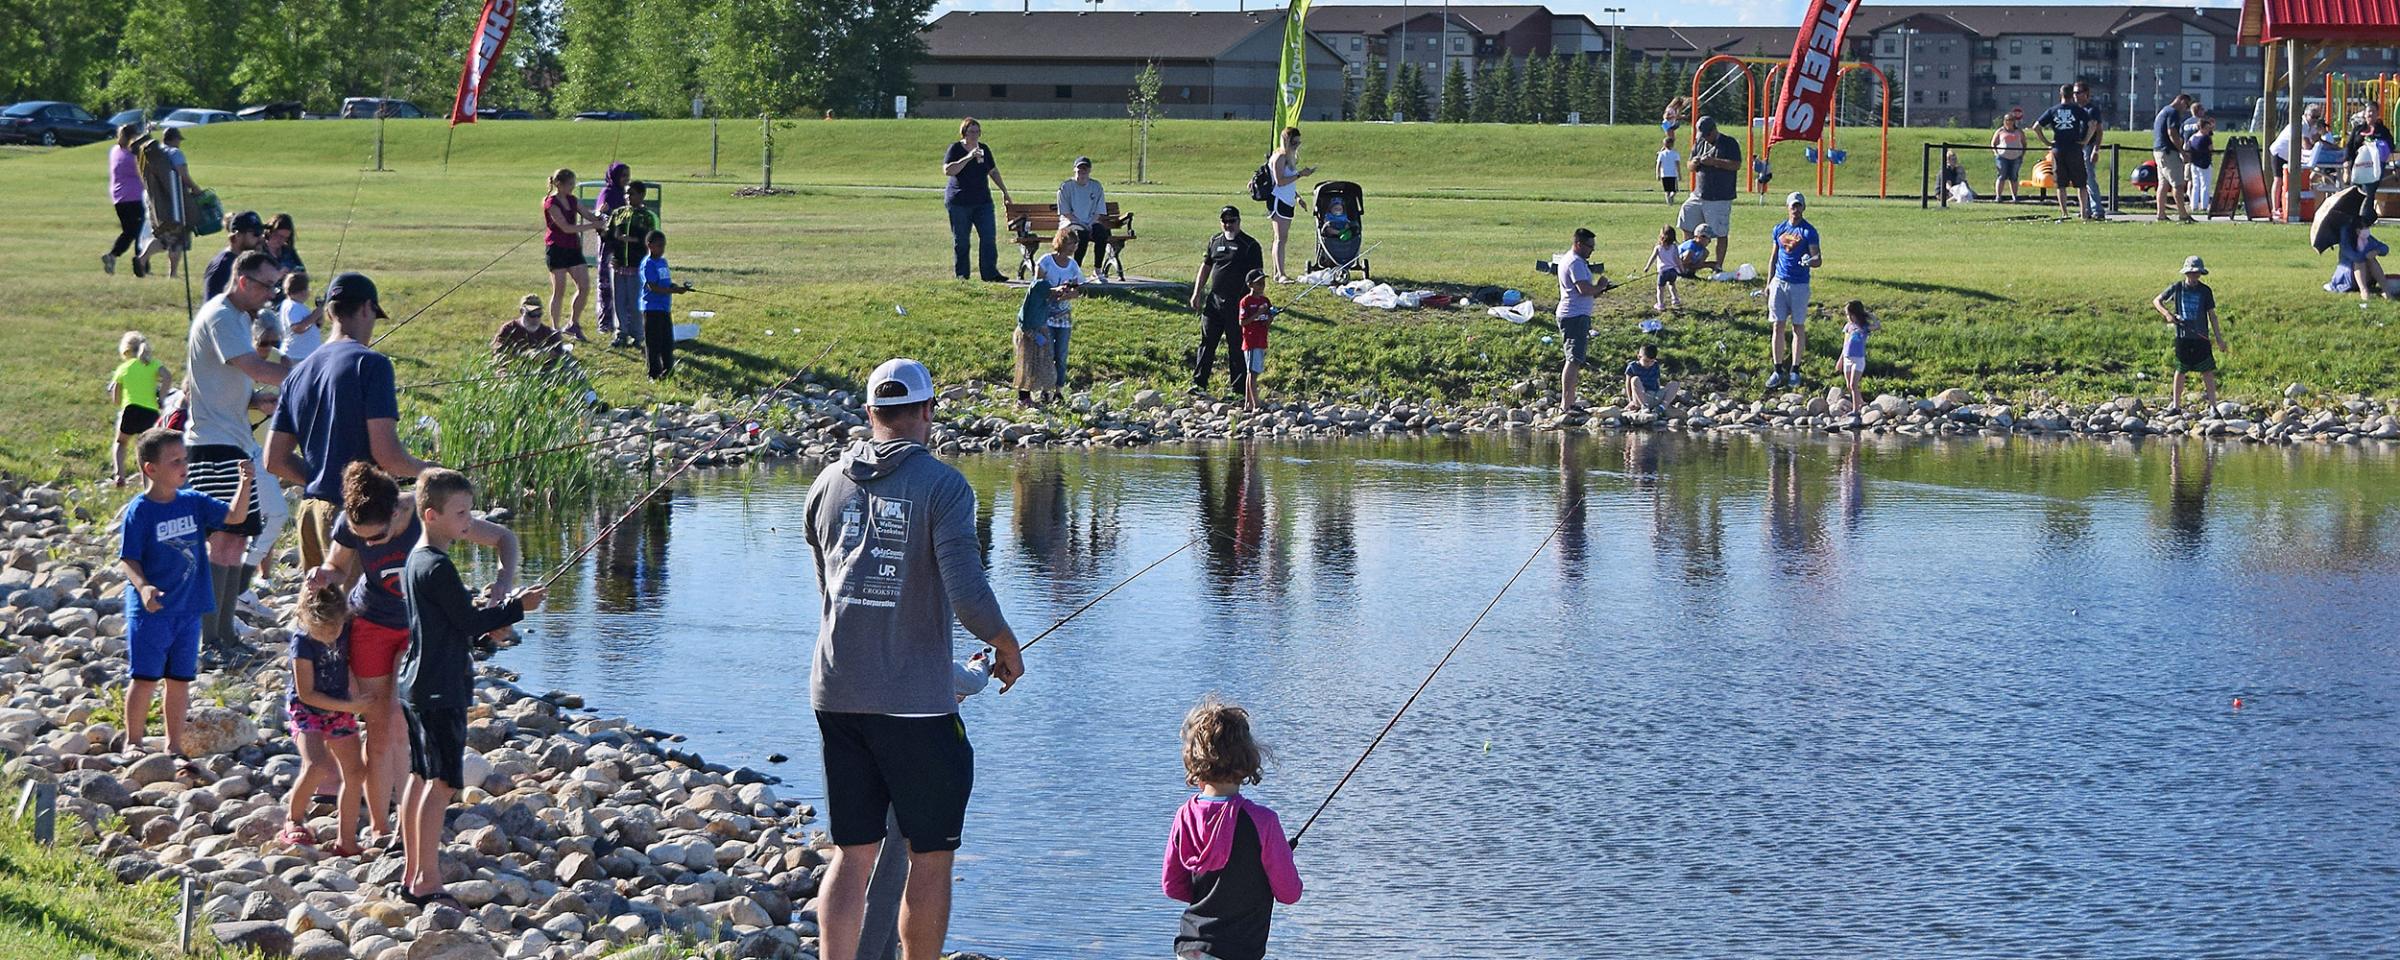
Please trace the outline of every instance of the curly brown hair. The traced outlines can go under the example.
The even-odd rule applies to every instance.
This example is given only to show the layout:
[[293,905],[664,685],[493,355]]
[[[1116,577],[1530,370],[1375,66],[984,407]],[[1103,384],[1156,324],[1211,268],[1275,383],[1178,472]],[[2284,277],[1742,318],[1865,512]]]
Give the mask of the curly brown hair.
[[1261,783],[1262,768],[1267,752],[1252,736],[1248,714],[1244,709],[1210,694],[1188,713],[1182,727],[1183,754],[1187,783],[1195,786],[1213,783]]
[[399,489],[395,479],[370,461],[355,461],[344,469],[342,483],[343,507],[351,524],[381,525],[391,522],[397,507]]

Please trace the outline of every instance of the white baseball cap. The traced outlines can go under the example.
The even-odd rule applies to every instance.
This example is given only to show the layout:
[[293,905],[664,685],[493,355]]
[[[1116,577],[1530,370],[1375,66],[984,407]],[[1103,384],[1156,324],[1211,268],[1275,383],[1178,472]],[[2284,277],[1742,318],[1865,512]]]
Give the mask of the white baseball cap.
[[882,363],[870,376],[867,389],[869,406],[893,406],[920,403],[934,399],[935,391],[928,371],[919,361],[906,358],[895,358]]
[[1807,206],[1807,197],[1799,192],[1795,191],[1788,194],[1786,201],[1787,207],[1796,206]]

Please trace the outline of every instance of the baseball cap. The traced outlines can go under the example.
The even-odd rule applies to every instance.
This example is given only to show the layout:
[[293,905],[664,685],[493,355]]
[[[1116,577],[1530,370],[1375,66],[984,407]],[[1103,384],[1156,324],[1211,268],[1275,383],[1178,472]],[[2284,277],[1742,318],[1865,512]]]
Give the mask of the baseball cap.
[[1717,129],[1716,121],[1711,116],[1702,116],[1696,120],[1696,126],[1699,131],[1704,133],[1713,132]]
[[1807,198],[1801,192],[1795,191],[1787,194],[1786,203],[1786,207],[1797,206],[1805,207],[1807,204]]
[[1714,237],[1713,228],[1708,224],[1704,222],[1697,225],[1693,232],[1695,238],[1704,237]]
[[2198,255],[2188,256],[2184,262],[2182,272],[2186,274],[2198,274],[2205,275],[2210,272],[2206,267],[2202,258]]
[[877,407],[905,405],[934,400],[935,393],[929,372],[919,361],[906,358],[895,358],[886,361],[874,370],[868,381],[868,405]]
[[1088,167],[1092,166],[1092,161],[1090,157],[1086,156],[1079,156],[1074,162],[1073,166],[1078,167]]
[[389,318],[380,306],[376,286],[365,274],[354,272],[345,272],[335,277],[326,287],[323,296],[327,303],[355,303],[363,301],[373,306],[375,317],[379,319]]
[[1254,269],[1249,271],[1245,278],[1246,283],[1255,284],[1262,282],[1266,278],[1263,269]]
[[1229,219],[1238,220],[1241,218],[1240,210],[1235,205],[1227,205],[1221,208],[1219,217],[1220,221]]
[[233,216],[230,222],[230,231],[239,232],[264,233],[264,225],[260,216],[255,211],[241,211]]

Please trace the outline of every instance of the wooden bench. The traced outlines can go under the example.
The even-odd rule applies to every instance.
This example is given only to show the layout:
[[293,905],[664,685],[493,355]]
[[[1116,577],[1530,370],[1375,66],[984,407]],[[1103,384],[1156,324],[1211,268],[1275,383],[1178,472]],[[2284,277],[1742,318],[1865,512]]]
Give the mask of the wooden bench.
[[[1034,264],[1050,247],[1062,222],[1055,203],[1011,203],[1006,204],[1006,223],[1020,249],[1017,277],[1021,280],[1028,276]],[[1113,264],[1116,278],[1121,281],[1125,279],[1122,251],[1126,243],[1136,238],[1133,213],[1121,213],[1117,203],[1108,202],[1101,224],[1109,230],[1107,249],[1100,252],[1094,272],[1099,278],[1107,277]]]

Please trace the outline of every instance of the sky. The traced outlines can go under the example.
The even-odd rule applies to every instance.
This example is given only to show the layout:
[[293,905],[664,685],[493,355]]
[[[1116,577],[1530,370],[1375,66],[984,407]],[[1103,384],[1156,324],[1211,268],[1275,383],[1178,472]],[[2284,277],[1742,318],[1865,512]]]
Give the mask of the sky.
[[[1627,25],[1794,25],[1798,22],[1806,0],[1677,0],[1663,3],[1656,0],[1549,0],[1548,7],[1560,13],[1582,13],[1603,24],[1607,23],[1606,6],[1623,6],[1627,11],[1617,22]],[[1103,0],[1098,10],[1236,10],[1237,0]],[[936,4],[935,16],[954,10],[1020,10],[1024,5],[1018,0],[946,0]],[[1072,0],[1030,0],[1033,10],[1090,10],[1093,4]],[[2099,0],[2038,0],[2049,6],[2124,6],[2122,2],[2110,3]],[[2229,7],[2239,6],[2230,0],[2197,0],[2189,5]],[[1282,6],[1269,0],[1247,4],[1252,9]]]

